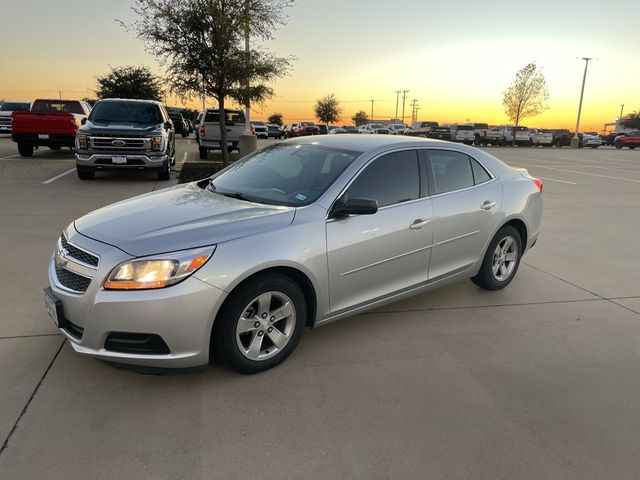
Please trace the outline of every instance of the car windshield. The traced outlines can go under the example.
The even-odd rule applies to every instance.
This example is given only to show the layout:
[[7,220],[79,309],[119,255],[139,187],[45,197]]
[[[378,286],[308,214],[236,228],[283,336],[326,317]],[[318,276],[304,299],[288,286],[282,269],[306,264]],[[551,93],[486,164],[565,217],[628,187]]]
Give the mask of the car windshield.
[[290,206],[304,206],[314,202],[362,152],[351,151],[304,144],[294,144],[288,143],[274,145],[255,152],[212,177],[208,187],[215,193],[259,203]]
[[459,130],[474,130],[474,127],[472,126],[464,125],[460,125],[456,127],[458,131]]
[[163,122],[159,107],[155,104],[151,103],[133,102],[120,102],[108,101],[106,102],[98,102],[92,110],[89,116],[89,120],[93,122],[128,122],[139,123],[158,124]]
[[259,121],[254,121],[256,122],[252,122],[251,121],[252,125],[257,126],[265,126],[265,124],[264,123]]
[[6,102],[1,105],[0,106],[0,111],[28,111],[30,108],[30,104],[28,103],[8,102]]

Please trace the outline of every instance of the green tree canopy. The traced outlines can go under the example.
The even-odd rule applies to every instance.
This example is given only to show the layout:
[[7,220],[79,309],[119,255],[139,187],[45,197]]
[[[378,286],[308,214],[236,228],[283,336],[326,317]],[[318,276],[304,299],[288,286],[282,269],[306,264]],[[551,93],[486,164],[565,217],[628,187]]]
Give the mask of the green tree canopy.
[[640,130],[640,112],[635,112],[628,115],[620,120],[620,125],[626,128],[631,129],[636,129]]
[[283,115],[280,113],[276,112],[274,113],[268,117],[268,123],[275,124],[282,126],[283,124]]
[[333,93],[317,100],[314,109],[314,116],[322,123],[328,125],[338,121],[342,112],[338,101]]
[[357,112],[351,117],[351,118],[353,122],[354,122],[356,126],[360,126],[365,124],[369,122],[369,118],[367,113],[365,111],[361,110]]
[[163,97],[162,80],[156,76],[145,66],[124,66],[122,67],[111,67],[111,71],[101,76],[97,77],[98,88],[95,92],[98,99],[111,98],[143,99],[160,101]]
[[[215,98],[220,109],[224,109],[226,100],[232,100],[244,106],[251,102],[262,103],[274,94],[269,82],[287,73],[293,57],[280,57],[261,48],[252,48],[249,53],[245,53],[245,32],[252,38],[251,45],[255,45],[255,40],[269,40],[273,38],[273,32],[286,21],[286,9],[294,3],[289,0],[136,0],[133,10],[139,19],[127,27],[133,30],[144,43],[148,52],[159,58],[166,70],[166,79],[171,91],[185,98],[203,95]],[[220,117],[221,144],[227,145],[225,115]],[[223,164],[229,163],[227,150],[223,149]]]

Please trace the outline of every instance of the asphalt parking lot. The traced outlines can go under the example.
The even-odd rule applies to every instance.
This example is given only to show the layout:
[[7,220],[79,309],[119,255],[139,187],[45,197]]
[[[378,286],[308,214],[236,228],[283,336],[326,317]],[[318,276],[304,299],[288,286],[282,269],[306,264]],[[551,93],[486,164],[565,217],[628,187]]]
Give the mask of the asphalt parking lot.
[[[466,281],[306,332],[294,355],[280,367],[255,376],[242,376],[214,365],[202,373],[153,376],[120,370],[75,354],[45,314],[41,291],[47,283],[47,264],[60,230],[76,217],[106,204],[176,183],[156,181],[154,175],[102,174],[94,182],[77,179],[71,152],[37,151],[32,159],[20,158],[11,140],[4,135],[0,140],[0,265],[0,479],[228,479],[233,478],[324,479],[637,479],[640,468],[640,257],[640,151],[606,149],[488,148],[493,154],[512,165],[525,167],[545,181],[543,231],[535,248],[525,256],[517,277],[505,291],[487,292]],[[196,141],[179,139],[178,171],[183,162],[198,162]]]

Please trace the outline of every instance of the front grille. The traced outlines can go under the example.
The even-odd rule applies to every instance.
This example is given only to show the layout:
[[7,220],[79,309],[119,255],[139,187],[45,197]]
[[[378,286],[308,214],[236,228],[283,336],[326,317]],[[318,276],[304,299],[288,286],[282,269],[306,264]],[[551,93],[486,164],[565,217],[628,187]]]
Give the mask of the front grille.
[[118,137],[96,136],[89,137],[93,151],[125,152],[143,152],[150,148],[150,141],[148,138],[140,137],[136,137],[123,135]]
[[56,266],[56,276],[59,283],[66,288],[79,293],[84,293],[87,289],[91,281],[91,279],[80,275],[60,267]]
[[67,256],[78,261],[90,266],[97,267],[99,263],[99,258],[96,256],[90,253],[80,249],[69,243],[63,233],[60,238],[61,245],[67,252]]
[[10,117],[0,117],[0,125],[6,126],[10,126],[12,121]]

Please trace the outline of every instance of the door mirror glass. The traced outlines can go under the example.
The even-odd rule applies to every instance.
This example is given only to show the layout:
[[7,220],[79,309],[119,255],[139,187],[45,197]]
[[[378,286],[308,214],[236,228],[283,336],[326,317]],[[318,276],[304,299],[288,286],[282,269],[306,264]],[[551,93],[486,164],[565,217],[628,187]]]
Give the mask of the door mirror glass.
[[165,122],[164,126],[166,130],[170,130],[172,127],[172,122]]
[[87,118],[85,117],[81,119],[81,125],[85,125],[87,122]]
[[350,215],[366,215],[375,214],[378,210],[378,204],[376,200],[365,198],[351,198],[345,201],[341,200],[334,206],[331,217],[334,218],[343,218]]

